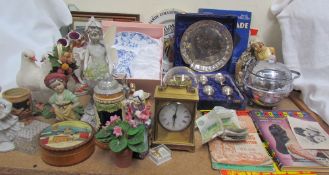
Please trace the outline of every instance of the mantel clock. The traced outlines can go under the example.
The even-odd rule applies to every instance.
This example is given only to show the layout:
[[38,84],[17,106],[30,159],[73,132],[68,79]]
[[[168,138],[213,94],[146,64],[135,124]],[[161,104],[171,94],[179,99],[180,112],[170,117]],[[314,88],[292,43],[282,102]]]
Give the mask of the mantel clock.
[[194,124],[197,108],[197,103],[199,99],[197,87],[198,83],[195,75],[192,70],[186,67],[176,67],[169,70],[165,76],[161,86],[156,87],[154,96],[155,100],[155,110],[153,136],[153,144],[157,145],[164,144],[172,149],[180,150],[193,151],[195,150],[194,135]]

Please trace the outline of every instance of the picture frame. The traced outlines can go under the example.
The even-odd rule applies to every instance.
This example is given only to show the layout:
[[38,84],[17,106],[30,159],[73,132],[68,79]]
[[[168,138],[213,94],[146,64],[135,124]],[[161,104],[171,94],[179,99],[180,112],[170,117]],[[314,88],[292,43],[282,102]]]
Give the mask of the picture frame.
[[100,21],[103,20],[117,21],[126,22],[139,22],[140,20],[140,15],[138,14],[117,13],[112,13],[96,12],[76,11],[71,11],[72,16],[73,20],[71,27],[70,25],[71,30],[75,30],[79,32],[83,32],[85,28],[85,26],[91,16],[94,16],[95,19]]

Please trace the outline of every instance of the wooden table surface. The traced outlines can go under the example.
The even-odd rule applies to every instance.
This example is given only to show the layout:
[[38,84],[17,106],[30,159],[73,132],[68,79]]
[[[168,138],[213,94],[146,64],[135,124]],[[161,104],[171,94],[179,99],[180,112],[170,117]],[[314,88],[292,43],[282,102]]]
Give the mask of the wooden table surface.
[[[214,174],[219,175],[219,171],[213,170],[210,164],[210,159],[207,145],[201,145],[201,137],[198,131],[195,131],[196,147],[196,151],[193,153],[181,151],[173,151],[173,155],[171,160],[159,166],[157,166],[148,158],[141,160],[134,159],[132,165],[128,168],[119,168],[115,166],[109,152],[96,147],[95,151],[90,158],[83,162],[73,166],[65,167],[56,167],[45,164],[41,159],[39,152],[32,155],[16,151],[5,153],[0,153],[0,174],[22,174],[27,175],[31,174],[35,175],[42,174],[84,174],[88,175],[101,174],[112,174],[116,175],[123,174],[141,174],[145,175],[150,174],[168,174],[172,175],[176,174],[203,175],[205,174],[210,175]],[[298,110],[298,108],[291,100],[287,98],[280,103],[277,109],[294,110]]]

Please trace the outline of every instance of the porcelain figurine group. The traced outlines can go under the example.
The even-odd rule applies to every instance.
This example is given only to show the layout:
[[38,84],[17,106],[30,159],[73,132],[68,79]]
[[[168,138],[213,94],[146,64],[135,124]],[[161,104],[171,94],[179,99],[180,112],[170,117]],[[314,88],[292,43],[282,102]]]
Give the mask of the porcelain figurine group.
[[[111,87],[111,82],[103,81],[109,79],[113,79],[111,70],[114,63],[112,63],[107,50],[107,47],[103,40],[103,35],[101,23],[91,17],[87,23],[85,29],[85,35],[74,31],[69,32],[67,36],[58,40],[54,47],[52,52],[43,58],[43,62],[40,71],[35,63],[36,60],[33,52],[23,52],[21,70],[17,77],[17,81],[20,87],[30,88],[37,83],[38,87],[33,89],[37,91],[47,91],[48,95],[47,100],[41,101],[49,103],[58,121],[71,120],[81,120],[90,123],[97,130],[101,124],[100,119],[104,114],[97,114],[105,111],[101,109],[97,109],[97,106],[120,104],[120,115],[123,117],[126,113],[137,119],[142,123],[149,123],[150,111],[150,105],[146,105],[145,99],[150,95],[142,91],[136,91],[133,95],[130,89]],[[33,69],[39,72],[40,77],[27,77],[27,66],[34,67]],[[80,103],[82,95],[88,95],[94,98],[84,105]],[[97,88],[107,86],[108,92],[102,92],[105,90]],[[117,92],[111,92],[117,89],[124,89]],[[39,99],[32,95],[32,98],[38,101]],[[49,96],[49,90],[53,91]],[[41,103],[37,103],[39,109]]]
[[[103,41],[103,35],[101,25],[94,17],[91,17],[88,22],[85,28],[85,31],[88,37],[83,39],[82,35],[75,31],[69,33],[67,38],[63,38],[58,41],[52,54],[49,55],[50,62],[52,63],[50,72],[44,79],[44,84],[55,93],[50,97],[48,102],[51,104],[56,115],[56,119],[60,121],[67,120],[79,120],[84,112],[84,111],[79,101],[78,95],[84,95],[91,91],[98,81],[106,78],[109,74],[109,59],[108,59],[105,45]],[[96,121],[92,118],[96,116],[95,115],[84,115],[84,121]],[[76,85],[74,89],[68,87],[70,77],[72,77]],[[92,108],[88,107],[88,114],[95,114]],[[89,116],[90,119],[85,118]],[[74,93],[70,91],[71,89]]]

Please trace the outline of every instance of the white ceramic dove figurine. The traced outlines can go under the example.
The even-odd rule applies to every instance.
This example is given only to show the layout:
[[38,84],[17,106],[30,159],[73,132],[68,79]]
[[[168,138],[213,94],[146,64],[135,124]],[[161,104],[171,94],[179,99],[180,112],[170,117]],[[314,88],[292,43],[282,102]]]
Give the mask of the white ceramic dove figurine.
[[52,93],[44,84],[44,81],[43,81],[45,77],[49,72],[44,71],[36,64],[36,60],[34,51],[30,50],[26,50],[22,52],[21,57],[21,65],[19,70],[16,76],[16,82],[19,87],[24,87],[30,89],[32,92],[32,98],[35,100],[39,102],[43,102],[43,103],[47,102]]

